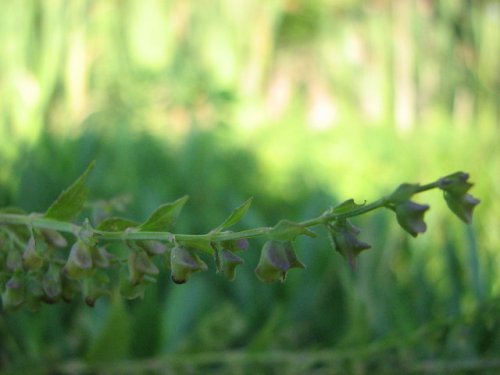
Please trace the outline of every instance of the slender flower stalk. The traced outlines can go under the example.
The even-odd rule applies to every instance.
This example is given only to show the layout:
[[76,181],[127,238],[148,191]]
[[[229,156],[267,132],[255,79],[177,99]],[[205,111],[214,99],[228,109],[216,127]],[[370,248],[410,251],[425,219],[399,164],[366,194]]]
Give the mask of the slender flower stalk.
[[[287,273],[294,268],[306,268],[295,253],[295,239],[299,236],[317,237],[312,228],[325,227],[331,240],[332,247],[346,259],[351,267],[355,267],[357,256],[372,246],[359,238],[361,230],[350,223],[350,219],[384,207],[395,212],[397,221],[403,229],[414,237],[428,229],[423,216],[430,206],[410,200],[417,194],[434,189],[442,190],[447,204],[453,213],[466,223],[471,223],[473,210],[480,201],[468,193],[472,186],[466,173],[458,172],[424,185],[414,184],[402,184],[392,193],[373,202],[358,204],[349,199],[313,218],[300,222],[282,220],[273,226],[234,231],[228,230],[241,220],[251,205],[251,198],[233,210],[219,226],[205,234],[187,234],[174,232],[175,222],[187,200],[187,196],[158,207],[144,223],[137,223],[121,217],[108,217],[93,226],[87,218],[79,224],[74,221],[85,205],[87,191],[85,181],[93,166],[93,162],[76,181],[58,197],[45,213],[25,213],[18,209],[0,210],[0,291],[4,309],[16,309],[24,304],[31,309],[37,309],[41,302],[50,303],[72,300],[75,294],[81,293],[89,306],[93,306],[99,297],[113,294],[113,280],[119,280],[119,289],[122,296],[131,299],[142,296],[146,285],[156,281],[161,264],[170,270],[172,280],[178,284],[186,283],[195,273],[209,269],[198,253],[205,253],[213,257],[217,272],[231,281],[236,277],[236,268],[245,262],[236,253],[249,249],[249,239],[264,237],[266,241],[255,271],[257,278],[264,282],[285,281]],[[120,241],[127,249],[128,255],[120,257],[108,251],[107,246]],[[115,272],[117,277],[110,277]]]

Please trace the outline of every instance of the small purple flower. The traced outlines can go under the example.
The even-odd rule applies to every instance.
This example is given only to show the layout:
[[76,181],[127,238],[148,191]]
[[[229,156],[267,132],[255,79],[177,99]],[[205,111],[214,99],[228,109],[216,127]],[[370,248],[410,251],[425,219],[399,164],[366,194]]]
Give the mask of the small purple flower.
[[407,201],[400,204],[396,205],[395,209],[397,220],[401,227],[409,233],[415,238],[419,233],[424,233],[427,228],[426,224],[424,221],[424,215],[426,211],[430,208],[428,205],[422,205],[411,201]]
[[472,221],[472,217],[474,209],[481,201],[470,194],[456,195],[445,192],[444,196],[447,204],[450,209],[462,220],[469,225]]

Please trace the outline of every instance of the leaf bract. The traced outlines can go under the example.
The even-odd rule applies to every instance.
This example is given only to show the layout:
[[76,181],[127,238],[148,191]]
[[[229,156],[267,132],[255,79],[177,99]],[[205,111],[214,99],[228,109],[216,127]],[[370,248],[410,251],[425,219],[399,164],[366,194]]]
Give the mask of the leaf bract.
[[160,231],[165,232],[170,230],[175,223],[184,205],[188,199],[188,196],[185,196],[171,203],[164,204],[154,211],[148,219],[142,224],[138,227],[142,231]]
[[216,229],[216,231],[219,231],[230,227],[237,223],[245,214],[251,205],[253,198],[251,197],[239,206],[233,210],[231,214],[225,219],[223,223],[219,225]]
[[354,199],[349,199],[345,201],[334,207],[331,211],[332,214],[343,214],[351,211],[355,209],[363,207],[366,203],[365,201],[361,204],[359,204],[355,203]]
[[47,218],[63,221],[68,221],[72,219],[83,209],[86,198],[87,197],[88,189],[85,184],[88,176],[95,166],[95,161],[92,161],[83,173],[74,183],[61,193],[48,209],[44,215]]
[[292,221],[286,220],[281,220],[274,226],[268,234],[271,239],[276,240],[283,241],[287,241],[292,240],[299,235],[306,235],[312,237],[316,237],[316,234],[302,225],[298,223]]

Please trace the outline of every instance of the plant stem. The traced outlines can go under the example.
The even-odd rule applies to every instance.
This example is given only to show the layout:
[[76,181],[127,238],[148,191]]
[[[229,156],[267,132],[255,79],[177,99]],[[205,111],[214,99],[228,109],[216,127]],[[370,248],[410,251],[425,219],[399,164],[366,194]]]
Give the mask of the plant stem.
[[[197,235],[193,234],[176,234],[169,232],[151,232],[135,230],[132,228],[124,231],[116,232],[104,231],[93,229],[94,234],[97,240],[106,240],[110,241],[121,240],[149,240],[170,241],[174,240],[182,242],[201,241],[224,241],[263,236],[269,233],[274,227],[261,227],[234,232],[221,232],[201,234]],[[19,225],[23,225],[35,228],[55,230],[61,232],[72,233],[76,236],[82,230],[82,226],[68,222],[60,221],[43,217],[41,214],[16,214],[0,213],[0,224]],[[302,227],[307,228],[325,224],[332,221],[341,220],[361,215],[386,206],[388,198],[384,197],[380,199],[347,212],[339,213],[327,213],[311,219],[298,223]],[[438,180],[418,187],[417,193],[433,189],[438,187]]]

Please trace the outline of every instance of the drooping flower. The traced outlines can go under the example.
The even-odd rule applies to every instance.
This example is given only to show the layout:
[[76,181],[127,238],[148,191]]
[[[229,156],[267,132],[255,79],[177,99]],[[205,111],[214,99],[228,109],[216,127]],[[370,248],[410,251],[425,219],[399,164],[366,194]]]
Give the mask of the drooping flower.
[[419,233],[424,233],[428,227],[424,221],[424,215],[431,206],[419,204],[415,202],[409,200],[395,206],[395,211],[397,220],[401,227],[415,238]]
[[284,281],[289,270],[293,268],[306,268],[298,259],[293,248],[293,244],[289,241],[284,242],[275,240],[269,240],[263,246],[258,264],[255,270],[257,277],[262,281],[270,283],[277,281]]

